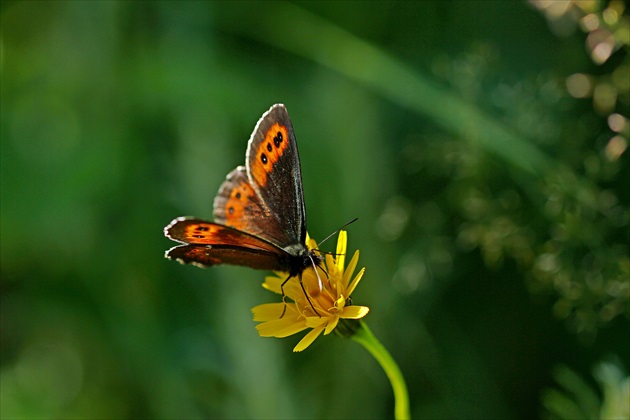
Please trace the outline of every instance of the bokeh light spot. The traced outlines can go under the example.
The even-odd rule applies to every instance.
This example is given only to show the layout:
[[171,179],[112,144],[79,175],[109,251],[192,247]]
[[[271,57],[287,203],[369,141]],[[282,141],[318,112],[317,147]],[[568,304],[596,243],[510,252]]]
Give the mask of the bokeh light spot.
[[630,90],[630,65],[620,65],[612,74],[611,79],[615,86],[621,91],[626,91]]
[[591,77],[585,74],[580,73],[576,73],[568,77],[566,81],[567,90],[569,94],[575,98],[585,98],[590,96],[592,92],[593,88],[593,81]]
[[399,265],[398,269],[394,275],[393,282],[394,287],[402,294],[406,295],[426,288],[430,285],[430,277],[425,262],[417,255],[405,255],[402,259]]
[[598,28],[600,24],[599,19],[597,15],[593,13],[591,13],[581,18],[580,22],[582,29],[588,32],[592,31]]
[[623,136],[618,135],[611,138],[608,143],[605,149],[605,155],[608,160],[612,162],[617,160],[626,150],[628,146],[628,142]]
[[593,92],[593,101],[595,110],[601,114],[608,114],[614,110],[617,99],[617,89],[612,85],[608,83],[599,83],[595,88]]
[[615,43],[615,39],[612,33],[605,29],[600,28],[589,33],[586,42],[591,55],[592,60],[597,64],[603,64],[610,56],[614,50]]
[[602,12],[604,22],[609,25],[611,25],[611,26],[616,24],[619,18],[619,14],[618,13],[614,8],[608,7]]
[[627,123],[627,119],[622,115],[617,113],[612,113],[608,118],[608,124],[611,130],[617,133],[624,131],[628,127]]
[[386,204],[385,208],[376,223],[376,230],[378,235],[383,239],[389,241],[393,241],[400,237],[405,228],[408,224],[410,217],[410,205],[407,200],[402,197],[392,197]]

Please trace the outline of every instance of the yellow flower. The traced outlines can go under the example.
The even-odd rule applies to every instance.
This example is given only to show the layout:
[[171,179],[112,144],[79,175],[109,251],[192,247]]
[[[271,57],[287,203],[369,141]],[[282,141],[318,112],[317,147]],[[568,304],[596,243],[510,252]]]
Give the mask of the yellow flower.
[[[297,277],[293,277],[284,285],[285,301],[281,303],[273,303],[260,305],[253,308],[254,321],[261,322],[256,327],[262,337],[286,337],[307,329],[313,329],[292,349],[296,352],[306,349],[322,332],[326,335],[333,331],[339,323],[340,319],[361,319],[369,312],[369,307],[352,305],[349,298],[363,276],[365,268],[361,269],[353,279],[350,279],[358,263],[359,251],[355,252],[347,268],[344,271],[347,242],[347,233],[340,230],[335,258],[329,254],[325,255],[325,268],[318,268],[317,274],[313,268],[303,271],[302,281],[312,303],[307,300]],[[266,276],[263,287],[281,295],[281,286],[287,277],[287,273],[276,273],[276,276]],[[311,249],[316,249],[317,245],[315,241],[307,237],[307,246]]]

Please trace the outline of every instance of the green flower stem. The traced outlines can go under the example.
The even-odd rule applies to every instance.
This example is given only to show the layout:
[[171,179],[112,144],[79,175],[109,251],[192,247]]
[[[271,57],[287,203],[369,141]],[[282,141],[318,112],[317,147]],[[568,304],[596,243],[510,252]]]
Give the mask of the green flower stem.
[[364,322],[360,322],[360,326],[351,337],[355,341],[363,345],[375,358],[381,365],[388,377],[392,385],[395,399],[395,419],[410,419],[409,402],[407,387],[399,367],[386,349],[378,340]]

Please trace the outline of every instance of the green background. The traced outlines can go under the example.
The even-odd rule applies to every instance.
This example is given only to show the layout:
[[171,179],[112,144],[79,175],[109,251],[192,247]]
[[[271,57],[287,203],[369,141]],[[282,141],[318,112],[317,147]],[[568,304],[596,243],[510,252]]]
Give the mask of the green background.
[[[165,260],[162,254],[174,244],[163,236],[162,228],[178,215],[211,218],[213,198],[228,171],[244,162],[247,140],[258,118],[275,102],[287,105],[300,148],[309,233],[319,240],[356,216],[360,219],[348,228],[350,253],[359,248],[367,273],[352,299],[372,309],[365,321],[394,356],[407,380],[414,418],[546,418],[563,399],[548,390],[563,388],[558,371],[578,375],[591,390],[567,393],[604,399],[592,369],[603,360],[613,360],[621,373],[630,360],[628,293],[628,153],[607,160],[605,150],[612,135],[606,116],[615,111],[628,118],[628,90],[622,79],[616,104],[602,111],[590,100],[568,96],[564,80],[575,72],[605,77],[627,67],[627,48],[619,49],[604,66],[592,63],[585,45],[586,34],[573,23],[568,30],[525,2],[2,2],[1,17],[1,403],[1,418],[49,417],[112,418],[383,418],[393,416],[392,388],[378,364],[358,344],[333,335],[321,337],[302,354],[290,351],[300,338],[259,338],[249,309],[279,299],[260,287],[265,273],[239,267],[196,268]],[[334,251],[333,240],[322,247]]]

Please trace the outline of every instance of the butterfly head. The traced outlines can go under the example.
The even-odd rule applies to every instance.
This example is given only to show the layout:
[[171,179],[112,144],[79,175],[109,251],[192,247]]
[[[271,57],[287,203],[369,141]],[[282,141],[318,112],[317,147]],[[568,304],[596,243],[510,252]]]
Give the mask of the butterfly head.
[[305,244],[291,244],[283,249],[291,256],[288,265],[290,277],[300,274],[310,267],[314,268],[318,266],[323,262],[323,258],[318,250],[309,249]]

